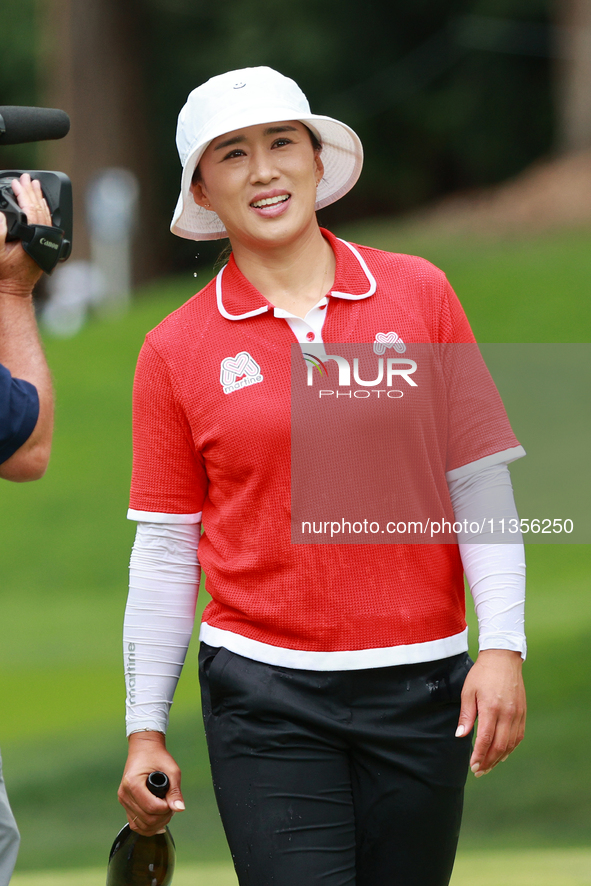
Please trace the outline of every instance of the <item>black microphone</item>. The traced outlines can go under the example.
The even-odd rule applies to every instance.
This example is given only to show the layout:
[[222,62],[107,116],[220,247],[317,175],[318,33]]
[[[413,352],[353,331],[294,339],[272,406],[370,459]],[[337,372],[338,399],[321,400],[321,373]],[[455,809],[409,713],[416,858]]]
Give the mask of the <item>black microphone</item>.
[[70,117],[63,110],[22,106],[0,106],[0,145],[9,145],[63,138],[70,131]]

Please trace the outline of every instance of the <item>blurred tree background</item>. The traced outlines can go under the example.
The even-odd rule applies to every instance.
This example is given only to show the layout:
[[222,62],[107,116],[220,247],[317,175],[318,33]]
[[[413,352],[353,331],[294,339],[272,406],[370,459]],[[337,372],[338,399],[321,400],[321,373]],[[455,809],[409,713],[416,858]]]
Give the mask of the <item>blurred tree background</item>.
[[[411,4],[395,0],[325,0],[280,4],[273,0],[228,0],[223,4],[178,0],[5,0],[3,7],[3,49],[0,64],[0,101],[5,104],[41,104],[64,108],[72,117],[72,132],[64,142],[39,146],[38,164],[65,170],[74,181],[76,206],[75,257],[88,258],[83,199],[86,184],[101,166],[126,166],[139,175],[142,207],[136,267],[139,280],[191,263],[196,249],[165,234],[176,198],[180,169],[173,139],[177,114],[191,89],[211,76],[236,67],[267,64],[294,78],[308,95],[313,111],[339,117],[358,130],[366,149],[366,163],[359,185],[334,209],[326,208],[321,220],[330,226],[337,212],[340,221],[402,213],[453,190],[472,188],[501,181],[566,141],[557,131],[567,125],[555,109],[566,92],[557,88],[564,66],[559,60],[564,54],[556,24],[588,0],[416,0]],[[31,151],[11,152],[21,166]],[[209,257],[212,247],[205,245],[198,250]]]

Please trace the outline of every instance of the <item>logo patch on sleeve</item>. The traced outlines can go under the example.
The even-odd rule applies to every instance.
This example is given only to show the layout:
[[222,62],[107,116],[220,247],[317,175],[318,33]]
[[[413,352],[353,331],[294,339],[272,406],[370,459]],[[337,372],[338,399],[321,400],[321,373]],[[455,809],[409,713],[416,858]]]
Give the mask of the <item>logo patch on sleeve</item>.
[[248,352],[244,351],[238,353],[235,357],[228,357],[221,360],[220,380],[224,393],[228,394],[243,388],[263,381],[263,377],[260,371],[260,367]]

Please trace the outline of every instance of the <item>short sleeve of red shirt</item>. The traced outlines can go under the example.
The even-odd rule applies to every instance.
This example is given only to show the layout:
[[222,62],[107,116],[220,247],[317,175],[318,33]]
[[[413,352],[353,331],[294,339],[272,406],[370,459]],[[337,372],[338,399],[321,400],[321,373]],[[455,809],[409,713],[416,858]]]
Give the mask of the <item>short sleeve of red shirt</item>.
[[438,319],[438,336],[436,340],[443,342],[466,343],[475,343],[475,338],[463,308],[455,292],[447,279],[439,269],[433,269],[443,276],[444,284],[444,294],[441,302],[440,315]]
[[449,314],[450,336],[442,337],[441,356],[447,389],[447,405],[451,419],[448,426],[447,457],[446,471],[449,480],[456,476],[462,467],[476,462],[484,467],[498,462],[508,462],[525,454],[511,428],[502,400],[486,366],[458,298],[447,280],[443,316]]
[[207,479],[201,457],[195,450],[191,431],[179,402],[166,364],[149,342],[145,342],[140,353],[136,370],[133,397],[133,464],[129,518],[154,522],[173,522],[186,523],[199,522],[207,487]]

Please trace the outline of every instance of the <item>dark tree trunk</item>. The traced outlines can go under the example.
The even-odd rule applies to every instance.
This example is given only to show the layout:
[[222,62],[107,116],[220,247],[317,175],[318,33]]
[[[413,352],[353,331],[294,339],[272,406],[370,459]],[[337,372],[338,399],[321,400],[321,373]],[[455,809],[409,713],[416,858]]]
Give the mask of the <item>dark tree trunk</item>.
[[558,148],[564,152],[588,149],[591,145],[591,0],[556,0],[557,48],[558,59],[557,64],[556,89]]
[[44,143],[41,156],[48,168],[62,169],[71,177],[74,188],[75,229],[73,257],[89,259],[89,242],[85,216],[85,194],[88,183],[98,171],[106,167],[122,167],[133,171],[140,182],[140,211],[134,249],[134,282],[148,279],[159,271],[161,251],[154,239],[153,209],[154,195],[153,160],[147,123],[148,101],[142,78],[142,17],[139,0],[38,0],[39,31],[41,36],[40,99],[44,104],[66,110],[73,121],[70,133],[64,141]]

